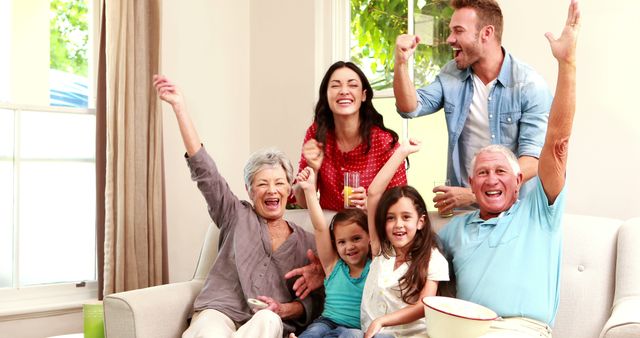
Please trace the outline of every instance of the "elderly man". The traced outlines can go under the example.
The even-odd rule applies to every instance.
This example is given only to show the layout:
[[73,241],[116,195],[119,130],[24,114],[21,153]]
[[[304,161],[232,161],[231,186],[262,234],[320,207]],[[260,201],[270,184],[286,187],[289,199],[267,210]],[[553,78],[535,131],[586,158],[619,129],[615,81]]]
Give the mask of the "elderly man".
[[432,83],[416,91],[409,76],[408,61],[420,42],[419,36],[403,34],[396,39],[394,78],[393,85],[397,109],[403,118],[412,118],[434,113],[444,108],[449,140],[448,151],[447,176],[452,186],[435,187],[434,192],[442,192],[434,197],[435,206],[444,214],[455,208],[467,207],[476,202],[468,181],[471,171],[471,159],[480,148],[490,144],[503,144],[517,154],[523,176],[522,197],[532,190],[535,183],[528,181],[537,174],[538,160],[543,143],[552,96],[544,79],[529,66],[515,58],[502,47],[503,16],[499,4],[494,0],[451,0],[451,6],[455,9],[450,22],[450,33],[446,41],[453,49],[455,58],[445,65]]
[[562,235],[561,221],[564,207],[565,195],[564,191],[568,146],[575,109],[575,49],[580,17],[577,1],[573,0],[570,6],[567,21],[561,36],[557,39],[547,33],[553,55],[558,61],[558,75],[556,92],[551,108],[547,133],[538,166],[538,178],[534,179],[535,189],[522,200],[518,200],[518,193],[523,181],[523,174],[513,153],[505,147],[493,145],[481,149],[474,158],[469,179],[470,185],[480,209],[455,218],[439,232],[446,252],[451,255],[457,282],[457,297],[484,305],[496,311],[504,320],[495,322],[490,336],[526,337],[531,336],[549,337],[558,307]]

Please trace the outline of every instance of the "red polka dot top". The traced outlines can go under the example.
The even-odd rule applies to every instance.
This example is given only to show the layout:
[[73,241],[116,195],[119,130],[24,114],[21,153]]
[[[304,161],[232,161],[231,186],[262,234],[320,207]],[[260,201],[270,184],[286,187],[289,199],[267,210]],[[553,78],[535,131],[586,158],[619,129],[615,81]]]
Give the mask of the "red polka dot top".
[[[349,152],[339,151],[334,131],[328,131],[324,145],[324,157],[319,172],[317,184],[320,195],[320,204],[323,209],[338,210],[343,210],[343,173],[351,171],[360,172],[360,185],[367,189],[378,172],[384,165],[399,145],[397,142],[392,149],[390,145],[393,140],[392,135],[376,126],[373,126],[370,133],[371,141],[371,147],[365,155],[366,143],[365,141]],[[397,170],[389,184],[388,188],[407,184],[406,172],[403,163]],[[317,126],[314,122],[307,130],[303,143],[315,137]],[[304,169],[307,165],[305,158],[301,155],[299,170]]]

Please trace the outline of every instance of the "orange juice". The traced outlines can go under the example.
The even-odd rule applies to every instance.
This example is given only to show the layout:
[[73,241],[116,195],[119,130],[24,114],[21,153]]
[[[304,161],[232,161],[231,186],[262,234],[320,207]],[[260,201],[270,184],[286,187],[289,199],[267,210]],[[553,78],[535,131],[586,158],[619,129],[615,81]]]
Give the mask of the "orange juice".
[[352,194],[354,189],[360,186],[360,176],[358,172],[344,172],[343,193],[343,197],[344,201],[343,206],[345,208],[350,208],[355,206],[350,202],[349,198]]
[[344,208],[347,208],[351,206],[351,204],[349,200],[349,196],[353,193],[353,188],[349,186],[345,186],[343,189]]

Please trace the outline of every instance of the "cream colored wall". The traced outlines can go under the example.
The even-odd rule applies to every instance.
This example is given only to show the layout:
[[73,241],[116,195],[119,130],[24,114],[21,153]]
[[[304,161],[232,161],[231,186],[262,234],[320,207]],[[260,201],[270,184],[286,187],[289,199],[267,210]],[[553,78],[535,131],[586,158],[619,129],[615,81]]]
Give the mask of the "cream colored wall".
[[[427,209],[433,211],[438,210],[433,207],[432,201],[434,194],[432,191],[435,181],[440,181],[446,179],[447,140],[446,124],[443,112],[433,114],[415,119],[411,119],[408,124],[409,132],[409,137],[422,141],[421,150],[409,157],[409,167],[407,171],[407,176],[408,184],[416,188],[420,193],[427,205]],[[395,103],[395,99],[391,97],[389,98],[375,99],[374,103],[377,109],[384,117],[385,126],[396,131],[402,137],[401,133],[403,120],[396,112]]]
[[[636,57],[640,52],[640,47],[635,42],[640,32],[637,23],[637,14],[640,10],[640,2],[633,0],[614,0],[608,1],[584,0],[579,2],[582,12],[582,27],[579,38],[578,61],[578,103],[571,142],[567,178],[567,212],[613,217],[624,219],[639,215],[640,199],[640,181],[636,177],[640,169],[640,119],[635,99],[638,95],[637,80],[640,76],[640,69],[636,64]],[[533,66],[543,75],[551,86],[555,88],[557,70],[544,35],[547,30],[559,36],[564,22],[569,1],[540,0],[523,7],[524,2],[501,0],[501,5],[506,19],[503,45],[515,55]]]
[[316,64],[314,42],[315,27],[314,12],[314,1],[282,0],[277,2],[269,1],[251,1],[251,91],[250,95],[251,111],[251,130],[250,145],[252,151],[274,145],[286,153],[296,169],[302,143],[306,129],[312,122],[316,94],[314,74]]
[[49,69],[49,0],[33,0],[29,1],[12,1],[13,18],[22,18],[12,21],[12,35],[21,39],[12,39],[10,48],[11,72],[10,77],[11,101],[15,103],[22,103],[37,104],[45,106],[49,105],[49,83],[48,79]]
[[[177,1],[163,1],[162,16],[162,72],[179,84],[186,98],[188,107],[205,147],[217,162],[219,169],[228,181],[231,189],[245,199],[242,172],[243,165],[249,153],[250,93],[250,2],[246,0],[232,1],[192,1],[187,4]],[[183,158],[184,148],[171,108],[163,103],[164,117],[164,146],[166,185],[167,225],[169,276],[171,282],[189,280],[193,275],[204,234],[210,221],[204,201],[190,177],[188,169]]]

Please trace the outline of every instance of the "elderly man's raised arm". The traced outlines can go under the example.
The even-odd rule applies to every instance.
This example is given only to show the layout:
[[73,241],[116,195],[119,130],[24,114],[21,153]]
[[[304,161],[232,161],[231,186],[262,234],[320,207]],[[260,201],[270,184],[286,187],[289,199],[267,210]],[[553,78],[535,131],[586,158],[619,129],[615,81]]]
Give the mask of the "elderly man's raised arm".
[[548,200],[552,204],[561,191],[565,183],[566,168],[568,153],[568,143],[571,132],[576,105],[576,45],[580,22],[580,14],[577,1],[572,0],[569,8],[567,20],[561,36],[556,40],[551,33],[544,34],[549,41],[553,56],[558,60],[558,75],[555,95],[552,103],[545,142],[541,152],[538,173]]

